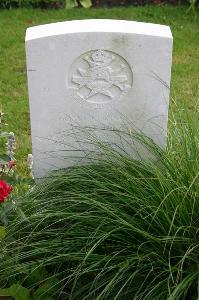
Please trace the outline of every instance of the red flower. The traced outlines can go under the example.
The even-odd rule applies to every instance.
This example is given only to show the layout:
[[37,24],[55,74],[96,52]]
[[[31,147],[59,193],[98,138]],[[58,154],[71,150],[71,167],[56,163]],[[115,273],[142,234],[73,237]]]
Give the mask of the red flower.
[[4,202],[4,200],[8,197],[10,193],[13,189],[13,187],[2,180],[0,178],[0,203],[3,202]]

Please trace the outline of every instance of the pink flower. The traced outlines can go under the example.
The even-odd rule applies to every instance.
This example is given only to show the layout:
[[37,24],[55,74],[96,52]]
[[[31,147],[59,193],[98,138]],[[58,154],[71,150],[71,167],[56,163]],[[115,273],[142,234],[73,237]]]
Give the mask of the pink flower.
[[15,167],[16,163],[14,160],[10,160],[7,165],[8,165],[8,168],[11,169],[14,167]]

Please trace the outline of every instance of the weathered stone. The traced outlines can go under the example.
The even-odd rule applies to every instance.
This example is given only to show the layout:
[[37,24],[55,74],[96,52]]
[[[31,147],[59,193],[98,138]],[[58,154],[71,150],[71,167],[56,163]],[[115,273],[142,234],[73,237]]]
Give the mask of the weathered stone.
[[[169,92],[172,52],[172,35],[168,26],[128,21],[112,20],[81,20],[79,21],[69,21],[32,27],[27,30],[26,39],[26,48],[31,124],[33,154],[34,158],[34,176],[39,177],[45,175],[47,171],[68,166],[74,163],[73,158],[64,161],[63,157],[67,155],[75,156],[78,144],[73,130],[75,125],[81,127],[90,126],[116,128],[129,127],[141,131],[151,138],[162,147],[166,146],[167,125],[169,98]],[[60,150],[73,150],[66,152]]]

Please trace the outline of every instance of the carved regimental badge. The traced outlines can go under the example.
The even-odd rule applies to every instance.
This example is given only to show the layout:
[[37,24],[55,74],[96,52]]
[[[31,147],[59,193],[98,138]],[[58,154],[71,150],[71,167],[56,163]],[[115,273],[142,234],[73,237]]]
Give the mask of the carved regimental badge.
[[122,57],[117,54],[110,51],[104,50],[94,50],[86,53],[82,55],[73,63],[71,71],[69,80],[74,90],[75,97],[83,101],[94,103],[101,103],[99,104],[107,103],[111,101],[119,100],[123,98],[132,86],[133,79],[133,75],[130,67],[126,61]]

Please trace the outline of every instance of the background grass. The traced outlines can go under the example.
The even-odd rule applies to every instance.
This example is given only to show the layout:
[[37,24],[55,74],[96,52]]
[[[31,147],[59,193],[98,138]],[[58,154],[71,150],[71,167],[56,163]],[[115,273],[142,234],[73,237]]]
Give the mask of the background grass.
[[172,94],[176,102],[181,101],[183,107],[187,110],[194,111],[196,106],[199,104],[198,99],[199,78],[198,74],[199,66],[199,14],[197,11],[195,18],[192,14],[187,14],[187,7],[161,6],[146,6],[144,7],[116,8],[110,9],[96,9],[50,10],[33,10],[29,9],[7,10],[0,11],[0,107],[6,114],[6,118],[8,125],[7,130],[15,132],[17,139],[17,149],[18,171],[22,174],[26,174],[26,158],[28,153],[31,153],[31,147],[27,85],[24,40],[26,28],[35,25],[53,22],[76,19],[97,18],[106,18],[121,19],[150,22],[170,25],[174,38],[173,66],[172,71]]

